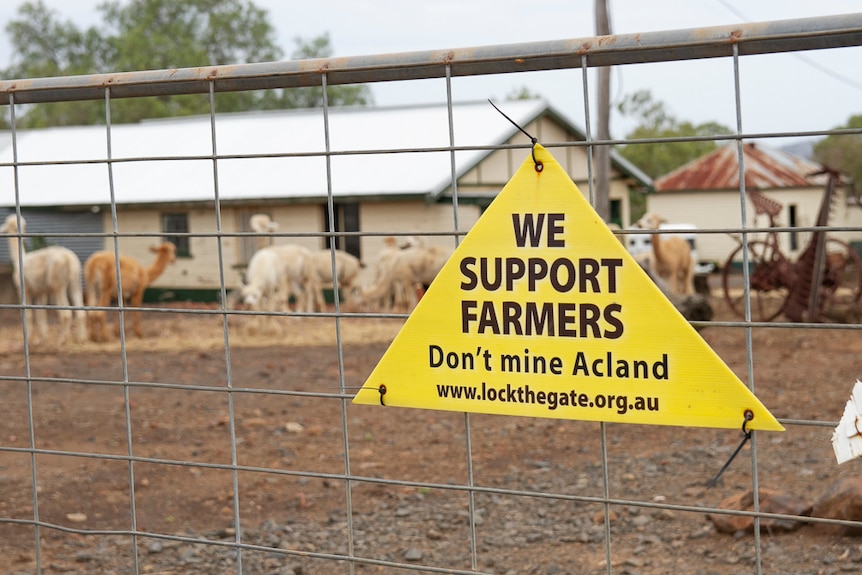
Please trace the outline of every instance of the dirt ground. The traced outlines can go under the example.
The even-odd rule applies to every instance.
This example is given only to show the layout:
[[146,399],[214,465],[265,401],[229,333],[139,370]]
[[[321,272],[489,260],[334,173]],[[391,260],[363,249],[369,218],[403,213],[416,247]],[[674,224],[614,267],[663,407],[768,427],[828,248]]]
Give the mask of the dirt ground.
[[[61,349],[32,349],[27,364],[20,339],[20,312],[0,311],[0,395],[4,408],[0,426],[0,553],[0,573],[32,573],[38,557],[47,572],[89,572],[67,551],[71,540],[93,547],[77,530],[133,530],[170,534],[212,533],[232,527],[236,502],[246,530],[270,521],[325,526],[334,511],[345,508],[345,449],[342,430],[346,423],[352,475],[432,484],[473,485],[483,487],[603,497],[601,427],[597,423],[480,415],[469,417],[471,458],[465,452],[466,419],[463,414],[354,405],[339,399],[340,377],[349,395],[364,382],[403,322],[389,318],[341,318],[344,373],[340,373],[335,318],[281,318],[281,334],[250,335],[246,316],[229,318],[230,354],[225,352],[225,320],[211,306],[186,307],[143,315],[144,339],[129,338],[124,361],[119,342],[75,344]],[[751,449],[757,450],[759,486],[784,490],[813,501],[839,476],[860,471],[854,463],[837,466],[829,438],[857,377],[862,376],[862,338],[856,330],[788,328],[753,329],[755,394],[781,420],[816,420],[824,425],[786,425],[787,432],[757,434],[714,489],[705,487],[740,441],[741,431],[606,424],[609,496],[617,500],[697,507],[711,506],[751,485]],[[702,513],[619,505],[611,506],[613,563],[619,573],[754,573],[753,536],[717,534]],[[809,524],[791,533],[763,534],[765,573],[849,573],[862,567],[862,546],[856,539],[826,534]],[[604,572],[604,546],[566,537],[565,531],[504,550],[480,544],[481,570],[502,573]],[[463,492],[354,481],[349,496],[357,514],[420,492],[430,506],[466,500]],[[744,382],[748,379],[744,329],[710,325],[701,335]],[[515,536],[519,515],[502,513],[476,527],[480,543],[504,527]],[[593,521],[603,508],[598,504],[551,501]],[[38,500],[38,520],[60,528],[41,527],[39,549],[34,542],[34,500]],[[653,555],[645,538],[656,531],[667,544]],[[730,319],[720,299],[713,299],[717,320]],[[333,541],[322,553],[342,553],[344,541]],[[635,516],[649,512],[654,521],[639,528]],[[249,468],[236,476],[227,468],[234,461]],[[488,497],[488,506],[507,504],[503,495]],[[40,454],[25,453],[32,439]],[[99,457],[69,456],[65,452],[95,454]],[[128,462],[129,452],[147,461]],[[470,569],[468,555],[459,567]]]

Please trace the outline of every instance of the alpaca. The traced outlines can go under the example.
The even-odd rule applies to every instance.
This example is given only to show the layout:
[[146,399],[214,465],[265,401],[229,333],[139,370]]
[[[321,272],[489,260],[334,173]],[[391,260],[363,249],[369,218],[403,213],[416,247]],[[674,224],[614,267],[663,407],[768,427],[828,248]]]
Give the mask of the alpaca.
[[241,290],[241,296],[244,303],[252,309],[262,309],[265,305],[268,310],[274,311],[278,309],[287,310],[291,294],[295,297],[297,311],[312,312],[314,303],[314,295],[317,285],[309,263],[310,251],[302,246],[291,244],[280,244],[267,247],[257,251],[250,260],[246,274],[246,281]]
[[[155,253],[156,257],[149,267],[144,267],[136,258],[120,255],[120,279],[122,286],[123,302],[128,301],[129,307],[141,307],[145,289],[162,274],[168,265],[176,262],[176,248],[173,243],[165,242],[157,247],[149,247],[150,251]],[[105,251],[92,254],[88,259],[85,266],[85,277],[88,307],[108,307],[113,300],[119,300],[117,285],[116,259],[114,252]],[[107,341],[105,310],[91,310],[88,315],[89,319],[90,337],[95,341]],[[136,311],[131,313],[134,333],[137,337],[142,337],[140,322],[140,312]]]
[[453,250],[439,246],[424,247],[416,248],[408,255],[411,268],[413,271],[417,282],[423,291],[431,284],[450,257],[451,257]]
[[358,295],[362,302],[382,311],[393,311],[399,309],[411,309],[418,301],[415,294],[411,292],[413,281],[412,272],[401,258],[402,249],[398,246],[396,237],[384,237],[385,247],[379,252],[372,280],[359,288]]
[[395,256],[391,258],[382,257],[378,260],[375,277],[371,282],[361,286],[358,292],[358,300],[376,310],[385,312],[400,311],[408,311],[418,303],[418,296],[412,288],[414,284],[412,274],[408,268]]
[[[330,285],[334,286],[332,270],[332,253],[330,249],[324,249],[310,253],[310,263],[317,282],[315,293],[315,308],[322,311],[326,308],[322,290],[323,286]],[[345,251],[336,249],[334,254],[336,271],[339,290],[349,297],[353,294],[353,289],[361,268],[361,263],[359,259]]]
[[[265,214],[255,214],[250,217],[249,223],[251,230],[260,234],[269,234],[277,230],[279,226],[279,224],[271,219],[269,215]],[[257,248],[259,250],[267,246],[272,245],[272,237],[256,236]]]
[[[273,312],[278,310],[280,299],[287,290],[283,275],[280,270],[280,257],[273,249],[265,248],[257,251],[250,260],[245,275],[246,284],[241,287],[240,294],[242,303],[251,310]],[[258,323],[272,321],[272,315],[268,318],[258,318]]]
[[[649,262],[644,260],[638,260],[638,262],[649,277],[674,306],[682,315],[687,321],[710,321],[713,316],[713,309],[710,303],[709,298],[699,293],[683,295],[673,293],[669,288],[668,284],[649,267]],[[696,329],[701,330],[698,326]]]
[[418,302],[419,295],[433,280],[451,255],[451,250],[437,246],[426,247],[420,243],[410,243],[406,248],[398,249],[392,239],[386,238],[387,247],[382,250],[378,258],[375,277],[371,283],[361,288],[360,293],[362,299],[367,302],[376,301],[383,310],[401,309],[409,312]]
[[[674,236],[663,237],[659,234],[654,234],[651,241],[652,249],[648,259],[648,263],[658,276],[666,281],[671,292],[680,295],[689,295],[694,293],[694,264],[691,253],[691,246],[682,238]],[[659,215],[650,213],[641,218],[635,225],[646,229],[659,230],[662,223],[668,223],[665,219]]]
[[[76,309],[58,309],[58,315],[60,319],[61,329],[56,341],[59,345],[63,344],[74,326],[73,337],[78,341],[84,341],[86,337],[81,280],[81,262],[75,253],[63,246],[50,246],[24,254],[19,263],[19,251],[18,220],[16,214],[10,214],[0,231],[10,234],[8,240],[13,273],[12,278],[22,303],[44,306],[50,303],[62,307],[73,305]],[[36,309],[26,315],[29,341],[35,345],[45,341],[47,337],[47,309]],[[23,264],[24,287],[20,285],[21,273],[18,266]],[[23,234],[26,223],[22,216],[19,223]],[[35,317],[35,334],[33,330],[33,317]]]
[[311,252],[307,248],[294,244],[278,244],[270,247],[279,257],[280,263],[279,267],[286,288],[282,298],[282,304],[286,309],[291,295],[295,298],[295,308],[297,312],[314,312],[315,293],[319,291],[319,285],[310,265]]

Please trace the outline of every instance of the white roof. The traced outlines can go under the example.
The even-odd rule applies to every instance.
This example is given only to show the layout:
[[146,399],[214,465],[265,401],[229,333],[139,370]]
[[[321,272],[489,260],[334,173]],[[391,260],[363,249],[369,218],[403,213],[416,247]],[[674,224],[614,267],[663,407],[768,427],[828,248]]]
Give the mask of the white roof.
[[[107,165],[108,143],[106,126],[60,127],[17,132],[18,187],[21,206],[103,205],[111,203],[111,173],[114,199],[119,204],[214,201],[216,190],[214,174],[218,174],[218,197],[222,200],[308,199],[327,196],[326,158],[320,154],[325,151],[324,111],[320,109],[216,115],[215,129],[216,153],[220,159],[213,168],[213,134],[209,116],[167,119],[111,126],[110,137],[112,163]],[[447,188],[451,180],[449,121],[446,104],[383,108],[363,107],[330,109],[327,116],[331,152],[331,183],[334,196],[394,196],[438,194]],[[453,105],[454,144],[458,147],[501,145],[518,130],[486,101]],[[0,206],[16,205],[12,145],[0,149]],[[523,127],[550,107],[542,100],[506,101],[499,106],[514,121]],[[461,175],[490,153],[487,149],[456,151],[456,175]],[[408,151],[435,147],[443,151]],[[25,165],[34,162],[54,162],[48,165]],[[359,151],[363,154],[342,154]]]

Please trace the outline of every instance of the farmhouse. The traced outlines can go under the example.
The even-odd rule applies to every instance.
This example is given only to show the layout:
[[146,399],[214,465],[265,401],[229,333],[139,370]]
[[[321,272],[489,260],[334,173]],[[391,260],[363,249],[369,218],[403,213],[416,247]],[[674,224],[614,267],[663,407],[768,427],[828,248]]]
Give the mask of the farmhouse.
[[[655,193],[648,194],[646,210],[660,214],[671,222],[693,224],[700,229],[741,229],[740,210],[739,153],[737,144],[732,142],[655,180]],[[758,143],[747,143],[741,146],[745,177],[747,229],[769,227],[769,217],[763,209],[767,205],[778,213],[774,217],[775,225],[789,228],[815,226],[828,177],[821,173],[821,165]],[[739,244],[731,234],[698,234],[697,245],[700,260],[722,264]],[[862,215],[857,203],[848,200],[843,185],[835,190],[829,224],[833,226],[858,226]],[[808,243],[810,232],[780,233],[781,250],[794,260]],[[858,232],[836,232],[829,235],[849,242],[862,239]]]
[[[319,109],[216,115],[214,126],[209,116],[150,121],[126,125],[52,128],[17,132],[15,149],[9,144],[0,151],[0,209],[14,210],[17,202],[28,221],[28,233],[44,236],[43,242],[66,245],[84,260],[95,250],[113,250],[116,236],[120,252],[147,262],[152,258],[147,248],[165,238],[176,244],[178,260],[152,286],[183,300],[215,297],[223,276],[227,291],[239,287],[246,264],[259,245],[248,224],[252,214],[266,214],[278,225],[266,242],[301,244],[313,249],[327,248],[330,240],[372,265],[389,234],[424,235],[424,243],[454,246],[455,236],[468,230],[529,154],[528,139],[486,101],[455,104],[451,110],[453,130],[450,143],[449,114],[446,104],[394,107]],[[508,117],[549,148],[584,193],[589,193],[587,150],[584,133],[542,100],[506,101],[501,107]],[[630,222],[629,192],[651,187],[650,178],[613,153],[610,192],[612,219],[622,227]],[[453,174],[457,190],[457,222],[453,214]],[[9,264],[9,253],[0,250],[0,264]]]

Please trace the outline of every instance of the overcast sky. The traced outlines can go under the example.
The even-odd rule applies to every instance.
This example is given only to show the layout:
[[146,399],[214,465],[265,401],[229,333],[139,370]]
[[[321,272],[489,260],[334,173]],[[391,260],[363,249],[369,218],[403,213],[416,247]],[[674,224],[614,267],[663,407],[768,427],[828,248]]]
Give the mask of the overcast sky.
[[[336,56],[380,54],[586,37],[594,35],[593,0],[436,0],[432,1],[328,0],[325,12],[321,3],[278,0],[255,0],[256,5],[269,11],[283,51],[290,54],[297,36],[307,39],[329,32]],[[862,47],[840,49],[742,58],[742,129],[750,133],[825,130],[844,123],[852,115],[862,113]],[[861,11],[862,5],[858,0],[698,0],[690,3],[677,0],[610,0],[612,32],[621,34],[844,14]],[[736,125],[733,88],[733,70],[729,58],[689,62],[616,67],[612,80],[612,97],[616,99],[640,89],[648,89],[679,119],[696,123],[715,121],[732,128]],[[455,79],[452,92],[455,100],[501,99],[521,85],[544,97],[578,125],[584,126],[583,93],[580,70]],[[372,88],[377,104],[384,105],[445,100],[445,85],[439,81],[376,84]],[[98,0],[42,0],[64,18],[83,28],[99,22]],[[0,2],[0,19],[4,24],[15,16],[21,1]],[[615,114],[611,128],[613,137],[622,137],[632,124]],[[6,36],[2,30],[0,65],[9,65],[12,56]]]

